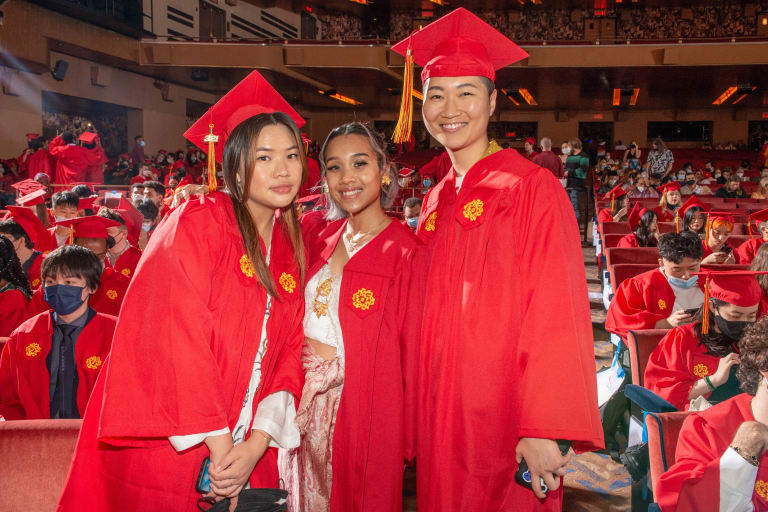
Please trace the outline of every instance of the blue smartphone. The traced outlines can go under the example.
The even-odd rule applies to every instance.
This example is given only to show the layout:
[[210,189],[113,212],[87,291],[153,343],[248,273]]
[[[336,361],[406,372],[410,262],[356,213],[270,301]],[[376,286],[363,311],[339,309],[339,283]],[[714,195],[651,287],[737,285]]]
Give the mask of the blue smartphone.
[[210,481],[209,472],[210,458],[206,457],[202,462],[200,470],[197,478],[195,487],[198,492],[202,494],[207,494],[210,490]]

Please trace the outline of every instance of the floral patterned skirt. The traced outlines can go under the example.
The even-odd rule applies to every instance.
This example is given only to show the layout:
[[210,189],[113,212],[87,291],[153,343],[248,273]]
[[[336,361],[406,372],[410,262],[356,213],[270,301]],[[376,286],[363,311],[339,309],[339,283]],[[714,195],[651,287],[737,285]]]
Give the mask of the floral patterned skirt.
[[302,363],[305,374],[305,384],[295,420],[301,435],[300,447],[290,450],[280,450],[278,464],[285,487],[289,492],[288,507],[289,512],[325,512],[330,510],[330,497],[332,482],[332,473],[331,464],[333,435],[344,377],[343,367],[338,357],[331,360],[326,360],[317,355],[308,343],[305,343],[302,353]]

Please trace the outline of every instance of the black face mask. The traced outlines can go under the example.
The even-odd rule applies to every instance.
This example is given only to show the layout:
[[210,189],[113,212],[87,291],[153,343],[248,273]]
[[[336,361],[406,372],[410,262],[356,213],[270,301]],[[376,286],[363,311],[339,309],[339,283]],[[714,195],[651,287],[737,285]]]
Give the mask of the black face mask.
[[113,248],[116,244],[116,241],[114,237],[108,235],[107,240],[107,248],[109,249]]
[[686,181],[686,183],[688,186],[692,186],[695,185],[696,181],[694,180],[690,180]]
[[734,344],[740,340],[744,330],[751,322],[743,321],[729,321],[718,314],[713,316],[716,324],[723,335],[733,341]]

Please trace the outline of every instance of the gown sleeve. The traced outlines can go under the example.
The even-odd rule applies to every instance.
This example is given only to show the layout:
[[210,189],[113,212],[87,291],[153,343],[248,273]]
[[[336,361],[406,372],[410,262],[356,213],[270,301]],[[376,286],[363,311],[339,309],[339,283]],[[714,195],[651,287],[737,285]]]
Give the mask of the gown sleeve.
[[0,293],[0,337],[8,337],[27,317],[27,301],[23,293],[18,290],[14,289]]
[[20,420],[25,418],[25,412],[20,400],[18,389],[16,374],[16,366],[14,345],[16,340],[13,336],[6,342],[0,355],[0,416],[2,416],[7,420]]
[[[520,184],[521,190],[514,207],[517,215],[509,216],[510,232],[519,237],[515,274],[520,276],[521,311],[517,313],[520,323],[516,364],[520,371],[519,395],[521,405],[519,413],[519,437],[525,437],[572,440],[577,450],[601,449],[604,442],[597,404],[593,341],[584,269],[580,248],[579,233],[565,190],[548,170],[540,170]],[[558,321],[552,322],[552,315],[557,315]],[[548,350],[541,350],[542,343],[546,344]]]
[[629,330],[648,329],[653,329],[658,321],[668,317],[650,310],[649,306],[645,303],[643,282],[635,278],[630,278],[621,283],[608,309],[605,325],[607,331],[621,335],[625,335]]
[[[228,426],[228,416],[224,406],[232,399],[226,396],[216,357],[212,350],[213,330],[216,320],[208,305],[213,285],[226,286],[227,281],[215,278],[216,269],[226,267],[220,259],[225,252],[226,235],[216,232],[216,226],[224,221],[210,217],[216,213],[200,205],[203,200],[187,202],[178,213],[157,228],[143,256],[123,304],[105,374],[105,396],[103,402],[98,436],[100,440],[110,442],[120,439],[119,444],[145,444],[150,437],[164,439],[174,436],[216,431]],[[162,314],[147,314],[148,311],[162,311]]]

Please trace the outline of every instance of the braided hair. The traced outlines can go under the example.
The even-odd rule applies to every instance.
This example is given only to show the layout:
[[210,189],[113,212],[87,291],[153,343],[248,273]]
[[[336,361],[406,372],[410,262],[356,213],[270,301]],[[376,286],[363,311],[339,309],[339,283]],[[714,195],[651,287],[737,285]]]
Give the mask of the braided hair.
[[7,281],[25,294],[28,299],[32,295],[29,281],[22,269],[21,264],[15,251],[12,243],[6,238],[0,236],[0,278]]

